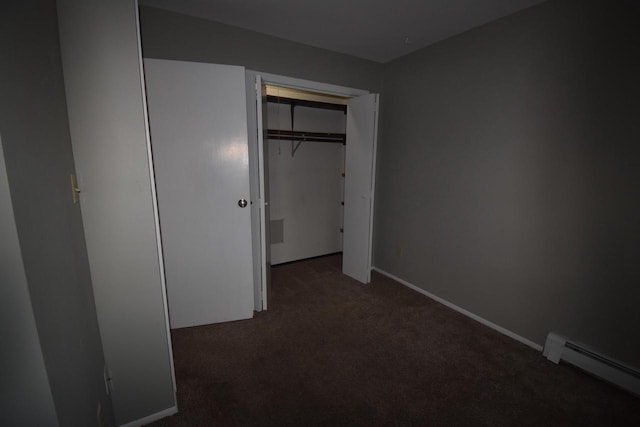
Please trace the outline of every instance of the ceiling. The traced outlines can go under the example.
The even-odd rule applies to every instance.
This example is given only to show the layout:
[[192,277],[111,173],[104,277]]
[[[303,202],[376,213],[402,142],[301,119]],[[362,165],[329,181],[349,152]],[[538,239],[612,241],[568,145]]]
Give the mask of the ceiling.
[[139,0],[140,4],[169,10],[231,25],[297,42],[379,62],[386,62],[462,32],[539,3],[545,0],[314,0]]

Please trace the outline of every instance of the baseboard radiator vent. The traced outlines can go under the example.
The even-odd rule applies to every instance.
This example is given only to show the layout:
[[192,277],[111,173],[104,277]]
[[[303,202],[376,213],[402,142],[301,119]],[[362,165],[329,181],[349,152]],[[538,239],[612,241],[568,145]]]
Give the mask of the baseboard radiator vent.
[[640,371],[636,369],[601,354],[580,344],[575,343],[560,335],[552,332],[548,334],[544,348],[543,355],[549,360],[557,364],[561,361],[571,364],[595,376],[613,384],[634,394],[640,397]]

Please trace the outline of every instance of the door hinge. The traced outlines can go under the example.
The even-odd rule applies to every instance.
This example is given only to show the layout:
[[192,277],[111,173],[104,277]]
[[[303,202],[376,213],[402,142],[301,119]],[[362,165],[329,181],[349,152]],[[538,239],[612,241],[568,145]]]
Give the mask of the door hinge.
[[107,395],[110,395],[114,390],[114,386],[113,381],[112,374],[110,370],[106,364],[104,366],[103,374],[106,392]]

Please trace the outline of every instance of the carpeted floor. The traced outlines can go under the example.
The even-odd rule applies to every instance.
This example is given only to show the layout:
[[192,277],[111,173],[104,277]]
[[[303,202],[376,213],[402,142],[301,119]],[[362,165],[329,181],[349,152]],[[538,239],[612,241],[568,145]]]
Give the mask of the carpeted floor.
[[345,425],[368,426],[439,426],[545,426],[554,425],[583,426],[640,425],[640,399],[595,379],[569,366],[552,364],[535,351],[447,308],[381,275],[374,274],[372,285],[362,285],[340,274],[340,256],[331,256],[274,267],[269,310],[249,320],[172,331],[180,413],[152,424],[156,426],[338,426]]

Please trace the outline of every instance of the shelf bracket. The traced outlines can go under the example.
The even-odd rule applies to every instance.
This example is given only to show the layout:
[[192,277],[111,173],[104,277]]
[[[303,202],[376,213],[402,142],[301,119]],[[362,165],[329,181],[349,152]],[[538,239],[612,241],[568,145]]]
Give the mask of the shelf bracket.
[[295,153],[298,149],[302,143],[304,141],[297,141],[297,144],[296,141],[291,141],[291,148],[292,146],[291,156],[294,157]]

